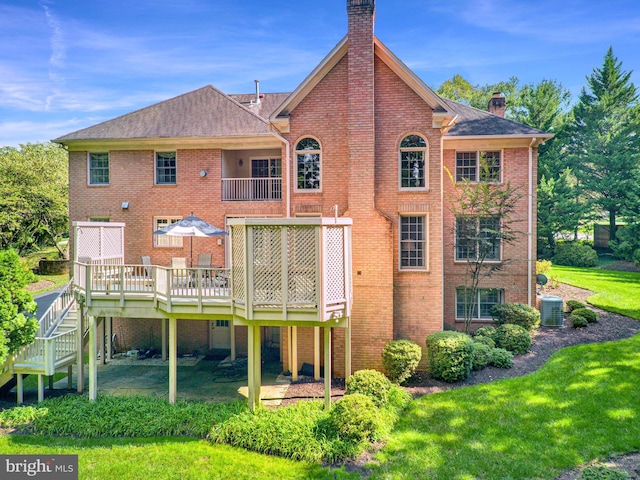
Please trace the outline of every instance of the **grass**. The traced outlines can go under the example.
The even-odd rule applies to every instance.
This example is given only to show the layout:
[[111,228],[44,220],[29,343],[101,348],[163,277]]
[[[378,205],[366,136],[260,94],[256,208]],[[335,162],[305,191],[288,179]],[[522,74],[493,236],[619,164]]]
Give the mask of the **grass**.
[[594,459],[640,450],[640,397],[637,393],[637,386],[640,382],[640,334],[627,340],[567,348],[556,353],[542,369],[528,376],[426,396],[414,401],[404,413],[389,441],[378,456],[382,464],[372,468],[372,478],[417,479],[421,478],[454,480],[473,479],[554,479],[564,469],[570,469]]
[[599,269],[595,269],[559,266],[554,265],[550,272],[550,276],[559,282],[590,290],[595,294],[587,299],[588,303],[605,310],[617,313],[640,320],[640,273],[623,272]]

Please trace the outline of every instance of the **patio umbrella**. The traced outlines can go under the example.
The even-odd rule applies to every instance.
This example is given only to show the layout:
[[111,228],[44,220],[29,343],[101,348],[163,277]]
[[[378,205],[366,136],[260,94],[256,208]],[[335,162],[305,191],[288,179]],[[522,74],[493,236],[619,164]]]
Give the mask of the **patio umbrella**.
[[[227,232],[217,227],[211,225],[205,221],[195,216],[192,214],[168,226],[153,232],[152,234],[187,237],[205,237],[222,236],[227,235]],[[193,265],[192,246],[192,238],[190,241],[190,248],[191,266]]]

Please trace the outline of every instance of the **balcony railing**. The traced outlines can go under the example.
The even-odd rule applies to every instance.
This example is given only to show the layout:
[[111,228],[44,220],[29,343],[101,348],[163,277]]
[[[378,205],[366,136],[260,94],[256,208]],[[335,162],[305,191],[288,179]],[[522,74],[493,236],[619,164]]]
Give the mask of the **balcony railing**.
[[222,201],[281,201],[282,197],[282,178],[226,178],[222,180]]

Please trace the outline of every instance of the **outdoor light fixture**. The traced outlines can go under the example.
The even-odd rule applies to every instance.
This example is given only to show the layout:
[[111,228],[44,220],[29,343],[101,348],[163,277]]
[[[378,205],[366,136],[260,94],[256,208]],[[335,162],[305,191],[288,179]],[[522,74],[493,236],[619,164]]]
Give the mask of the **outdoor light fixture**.
[[123,201],[121,205],[121,207],[124,211],[125,210],[129,209],[129,202],[127,201]]
[[208,172],[206,171],[208,170],[201,170],[200,173],[200,177],[206,177]]
[[239,163],[238,161],[239,166],[243,166],[243,160],[241,159],[239,159]]

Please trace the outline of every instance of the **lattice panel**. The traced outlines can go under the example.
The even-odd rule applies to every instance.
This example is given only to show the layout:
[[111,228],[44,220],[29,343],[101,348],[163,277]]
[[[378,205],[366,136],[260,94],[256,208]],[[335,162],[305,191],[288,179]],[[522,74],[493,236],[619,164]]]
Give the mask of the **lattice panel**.
[[287,235],[288,273],[288,303],[317,305],[317,279],[316,274],[317,270],[316,255],[316,231],[314,227],[289,227]]
[[253,227],[254,256],[254,302],[264,304],[280,304],[282,301],[282,268],[281,227],[270,227]]
[[232,249],[233,255],[232,260],[232,265],[233,293],[236,298],[246,299],[245,272],[245,256],[244,229],[241,227],[232,227],[231,230]]
[[93,259],[99,259],[101,256],[101,236],[100,229],[95,227],[80,227],[78,234],[78,245],[76,246],[77,254],[77,258],[86,261],[88,258]]
[[344,299],[346,296],[345,292],[344,251],[344,229],[329,227],[325,229],[326,240],[325,247],[325,277],[326,299],[327,303]]
[[103,237],[102,254],[103,258],[124,257],[124,252],[122,251],[123,241],[123,229],[119,228],[103,228]]

